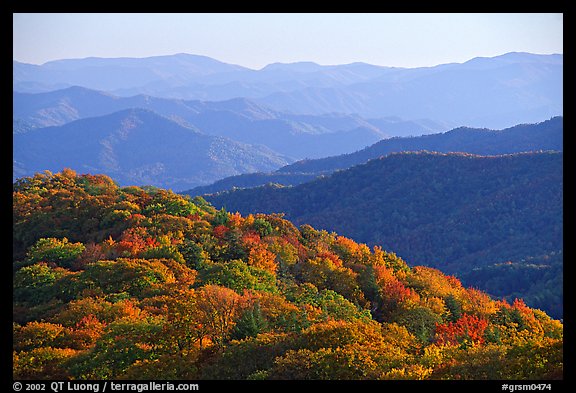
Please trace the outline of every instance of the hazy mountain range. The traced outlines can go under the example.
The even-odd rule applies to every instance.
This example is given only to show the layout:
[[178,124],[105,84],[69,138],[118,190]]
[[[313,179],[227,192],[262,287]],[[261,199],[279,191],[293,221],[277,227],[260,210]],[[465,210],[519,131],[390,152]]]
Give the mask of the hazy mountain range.
[[122,185],[154,185],[179,190],[211,182],[228,175],[274,169],[290,161],[263,146],[248,145],[225,138],[202,134],[192,128],[184,126],[146,109],[128,109],[99,117],[82,119],[60,126],[41,128],[14,135],[13,150],[14,166],[13,177],[25,176],[46,170],[55,172],[69,167],[81,173],[103,173],[109,175]]
[[77,86],[100,90],[123,96],[145,94],[159,97],[218,101],[241,97],[249,98],[276,110],[298,114],[322,114],[336,112],[372,118],[395,116],[408,120],[427,119],[453,127],[463,125],[477,127],[503,128],[526,122],[537,122],[563,113],[562,89],[563,85],[563,55],[540,55],[525,53],[510,53],[492,58],[475,58],[463,63],[444,64],[433,67],[411,68],[384,67],[362,63],[327,66],[306,62],[287,64],[276,63],[257,70],[221,62],[207,57],[187,54],[141,58],[93,58],[60,60],[38,65],[13,62],[13,83],[15,91],[36,93]]
[[[122,183],[147,181],[156,186],[172,187],[177,184],[187,188],[209,184],[229,176],[274,170],[295,160],[321,158],[356,152],[381,140],[395,137],[437,134],[460,126],[502,128],[518,124],[542,121],[562,114],[563,56],[511,53],[492,58],[477,58],[461,64],[455,63],[422,68],[396,68],[357,63],[345,65],[325,66],[307,62],[269,65],[260,70],[252,70],[201,56],[184,54],[143,58],[96,58],[60,60],[38,65],[13,62],[13,130],[16,146],[20,143],[21,135],[31,130],[54,126],[63,126],[77,120],[92,118],[88,124],[97,122],[97,118],[129,109],[141,108],[152,111],[181,126],[208,136],[222,137],[243,144],[246,154],[253,149],[271,160],[255,160],[258,164],[217,166],[205,173],[173,173],[165,168],[160,183],[157,166],[171,157],[139,165],[138,176],[107,172]],[[35,162],[35,154],[14,156],[14,177],[29,174],[33,168],[41,168],[42,160]],[[211,153],[195,154],[193,166],[177,166],[185,172],[211,166],[200,161]],[[77,169],[102,167],[62,156],[65,150],[57,150],[60,156],[54,162],[77,163]],[[433,137],[430,150],[450,151],[454,149],[473,152],[474,142],[468,147],[434,145]],[[390,151],[413,149],[409,141],[389,140]],[[160,137],[157,151],[168,152],[163,146],[167,140]],[[198,151],[199,146],[182,146],[181,151]],[[42,153],[53,157],[57,152],[43,148]],[[284,184],[295,184],[290,177],[282,176]],[[133,154],[128,146],[125,154]],[[53,138],[60,138],[52,129]],[[259,183],[250,180],[252,186]]]
[[34,94],[13,92],[13,131],[18,134],[34,128],[62,125],[75,120],[91,117],[96,117],[131,108],[144,108],[155,112],[183,125],[190,126],[205,134],[230,138],[244,143],[264,145],[283,155],[296,159],[321,157],[355,151],[386,137],[398,135],[419,135],[444,130],[444,126],[430,121],[404,121],[398,118],[365,119],[356,115],[331,114],[321,115],[296,115],[279,112],[244,98],[238,98],[218,102],[191,100],[165,99],[142,95],[130,97],[119,97],[107,93],[79,87],[72,87],[51,92]]

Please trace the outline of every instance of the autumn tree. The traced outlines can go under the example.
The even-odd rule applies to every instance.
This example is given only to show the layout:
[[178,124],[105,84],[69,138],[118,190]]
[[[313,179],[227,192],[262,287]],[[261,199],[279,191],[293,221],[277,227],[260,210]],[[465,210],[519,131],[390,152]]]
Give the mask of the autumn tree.
[[72,378],[67,366],[78,354],[78,351],[72,349],[66,348],[39,347],[29,351],[13,352],[13,378],[16,380],[64,380]]
[[108,176],[79,174],[68,169],[56,174],[47,172],[16,181],[13,187],[13,377],[19,379],[234,379],[558,379],[563,377],[563,323],[521,301],[494,300],[480,290],[463,287],[459,280],[429,267],[411,267],[395,254],[376,246],[372,249],[353,240],[306,225],[297,228],[280,214],[243,215],[216,209],[199,197],[193,199],[154,187],[119,187]]
[[140,361],[157,359],[162,352],[160,347],[163,322],[161,318],[145,316],[137,318],[123,318],[115,321],[107,326],[104,333],[97,341],[93,348],[77,357],[76,361],[70,365],[70,371],[75,378],[88,379],[114,379],[122,375],[135,363]]
[[223,346],[229,339],[238,318],[243,308],[243,304],[241,296],[234,291],[225,287],[210,284],[204,286],[196,292],[196,307],[198,314],[198,320],[200,324],[206,328],[207,334],[211,341],[218,346]]
[[304,282],[310,282],[320,289],[331,289],[356,303],[365,304],[366,301],[362,293],[356,280],[357,276],[351,269],[341,266],[341,262],[337,258],[332,258],[326,256],[309,259],[297,265],[298,278]]
[[436,327],[435,341],[440,344],[458,344],[466,346],[484,343],[484,332],[488,325],[488,321],[472,315],[467,314],[463,314],[462,317],[455,322],[450,322],[442,324],[438,324]]
[[258,301],[256,301],[250,306],[243,310],[235,325],[231,335],[232,339],[243,339],[249,337],[255,337],[260,333],[267,329],[268,324]]
[[268,250],[264,247],[260,245],[251,249],[248,259],[248,265],[265,270],[272,274],[276,274],[277,265],[275,259],[276,259],[276,255]]

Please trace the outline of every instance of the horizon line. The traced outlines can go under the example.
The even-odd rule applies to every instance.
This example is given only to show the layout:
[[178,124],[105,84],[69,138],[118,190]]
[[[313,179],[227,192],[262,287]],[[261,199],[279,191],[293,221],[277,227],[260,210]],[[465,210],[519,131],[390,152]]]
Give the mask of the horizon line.
[[443,65],[454,64],[463,64],[476,59],[481,59],[496,58],[513,54],[524,54],[540,56],[553,56],[558,55],[563,56],[563,52],[545,53],[540,53],[520,51],[511,51],[492,56],[476,56],[462,62],[452,62],[440,63],[433,65],[426,65],[409,67],[375,64],[362,61],[356,61],[348,63],[330,64],[320,64],[316,62],[307,60],[301,60],[293,62],[275,62],[269,63],[260,68],[253,68],[234,63],[228,63],[210,56],[184,52],[160,55],[155,55],[139,57],[130,56],[112,57],[93,56],[83,57],[62,58],[45,61],[44,63],[35,63],[18,60],[13,58],[13,62],[30,65],[39,66],[44,66],[50,63],[64,61],[79,61],[91,59],[112,60],[126,59],[135,60],[141,60],[153,58],[170,57],[185,55],[210,59],[221,63],[240,67],[254,71],[260,71],[272,65],[312,64],[321,67],[333,67],[360,64],[386,68],[414,69],[417,68],[429,68]]

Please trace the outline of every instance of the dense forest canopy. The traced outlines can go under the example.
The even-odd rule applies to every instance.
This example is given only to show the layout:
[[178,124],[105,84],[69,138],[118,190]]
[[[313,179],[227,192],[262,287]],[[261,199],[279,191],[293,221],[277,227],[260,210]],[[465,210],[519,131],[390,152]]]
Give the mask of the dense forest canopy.
[[456,275],[470,285],[486,290],[496,296],[523,297],[530,305],[543,309],[560,319],[563,315],[562,272],[563,240],[563,152],[535,152],[490,156],[481,156],[463,153],[442,153],[421,151],[391,154],[292,188],[273,185],[250,189],[240,189],[204,197],[215,206],[244,214],[283,212],[295,225],[307,224],[343,235],[372,246],[377,245],[396,253],[411,265],[426,265]]
[[563,324],[539,310],[528,307],[522,300],[496,301],[477,289],[464,287],[459,280],[434,268],[410,265],[393,253],[306,225],[297,227],[277,214],[241,214],[216,209],[200,197],[192,199],[155,187],[119,187],[108,176],[83,174],[67,170],[54,174],[47,172],[20,179],[13,185],[13,373],[15,379],[559,379],[563,376]]
[[442,133],[426,135],[415,137],[397,137],[384,139],[361,150],[351,153],[317,159],[306,159],[284,166],[273,172],[245,174],[228,177],[207,186],[200,186],[184,192],[192,196],[217,193],[235,188],[250,188],[273,183],[277,183],[286,186],[293,186],[314,180],[317,177],[330,174],[338,170],[344,170],[371,160],[394,153],[409,151],[431,151],[444,153],[459,152],[481,155],[498,155],[534,151],[563,151],[563,116],[558,116],[537,124],[520,124],[513,127],[501,130],[495,130],[461,127]]

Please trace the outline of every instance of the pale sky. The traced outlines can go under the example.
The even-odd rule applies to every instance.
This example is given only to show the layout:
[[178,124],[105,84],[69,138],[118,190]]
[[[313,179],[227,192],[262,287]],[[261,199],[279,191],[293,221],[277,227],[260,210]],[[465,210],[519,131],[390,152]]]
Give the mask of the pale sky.
[[360,62],[386,66],[409,67],[429,66],[453,62],[463,62],[475,57],[491,57],[510,52],[528,52],[542,54],[563,53],[563,14],[522,13],[518,14],[456,14],[388,14],[336,13],[186,14],[31,14],[13,14],[13,59],[22,62],[40,64],[56,59],[94,57],[142,57],[186,53],[208,56],[221,61],[256,69],[275,62],[311,61],[324,65]]

